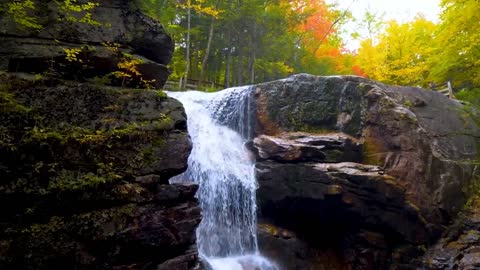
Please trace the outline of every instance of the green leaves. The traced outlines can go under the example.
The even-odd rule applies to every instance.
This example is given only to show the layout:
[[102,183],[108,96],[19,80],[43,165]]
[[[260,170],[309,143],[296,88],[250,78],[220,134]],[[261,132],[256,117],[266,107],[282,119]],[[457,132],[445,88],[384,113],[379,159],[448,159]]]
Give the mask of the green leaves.
[[[40,12],[36,9],[35,0],[18,0],[0,4],[0,12],[4,13],[6,18],[11,20],[16,23],[19,28],[38,30],[43,29],[43,25],[37,21],[38,19],[35,13]],[[101,26],[101,23],[93,19],[92,14],[92,10],[101,4],[95,2],[77,3],[77,0],[54,0],[54,3],[59,7],[58,18],[60,20],[64,19],[69,22],[89,24],[95,26]]]
[[0,11],[5,11],[6,15],[22,28],[36,29],[40,29],[43,27],[37,22],[37,18],[31,15],[35,9],[35,4],[33,0],[25,0],[23,1],[17,1],[4,4],[0,7]]
[[55,2],[58,6],[62,16],[69,22],[77,22],[91,25],[96,26],[101,26],[102,24],[92,18],[92,10],[101,4],[94,2],[78,3],[77,0],[67,0],[61,1],[55,0]]

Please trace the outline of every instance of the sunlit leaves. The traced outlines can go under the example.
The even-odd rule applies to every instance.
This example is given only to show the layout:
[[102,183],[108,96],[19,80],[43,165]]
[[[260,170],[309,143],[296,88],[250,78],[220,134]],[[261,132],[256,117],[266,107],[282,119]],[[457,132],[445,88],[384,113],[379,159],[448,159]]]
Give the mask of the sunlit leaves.
[[221,12],[220,10],[213,7],[214,6],[209,6],[206,0],[188,0],[184,3],[177,3],[177,7],[185,9],[191,9],[200,14],[207,15],[215,17],[218,17]]
[[388,83],[404,85],[419,85],[424,86],[428,85],[430,69],[428,62],[430,58],[434,56],[434,51],[432,47],[434,43],[434,38],[435,24],[420,16],[413,21],[408,23],[400,24],[395,21],[390,21],[384,33],[378,36],[378,44],[374,44],[370,38],[361,43],[361,47],[358,52],[357,61],[360,68],[371,78]]
[[[38,22],[37,16],[40,12],[37,8],[36,3],[39,1],[29,0],[21,0],[16,1],[10,1],[6,3],[0,3],[0,12],[6,14],[5,19],[11,19],[19,28],[34,29],[39,30],[43,28],[42,24]],[[57,5],[58,11],[57,18],[61,20],[63,19],[69,22],[89,24],[90,25],[99,26],[103,24],[93,19],[92,13],[93,9],[99,6],[99,3],[93,2],[77,3],[77,0],[54,0],[53,2]]]
[[438,56],[432,60],[432,71],[436,80],[452,80],[456,86],[465,87],[480,87],[480,8],[480,1],[476,0],[442,0],[443,13],[441,15],[442,20],[437,32],[437,50]]
[[43,27],[37,21],[36,17],[31,14],[35,9],[35,5],[33,0],[26,0],[22,1],[17,1],[1,4],[0,11],[4,10],[7,16],[11,18],[17,25],[24,28],[36,29],[40,29]]
[[100,26],[102,24],[92,18],[92,13],[91,13],[94,8],[99,6],[99,3],[94,2],[78,3],[77,0],[64,0],[62,1],[56,0],[57,5],[58,5],[61,12],[62,17],[64,17],[67,21],[72,22],[78,22],[96,26]]

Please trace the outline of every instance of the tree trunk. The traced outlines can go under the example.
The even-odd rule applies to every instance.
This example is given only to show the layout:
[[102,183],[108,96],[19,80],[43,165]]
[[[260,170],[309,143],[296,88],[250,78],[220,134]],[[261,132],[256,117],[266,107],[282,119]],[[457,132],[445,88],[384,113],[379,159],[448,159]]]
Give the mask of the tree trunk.
[[256,55],[256,51],[254,46],[252,46],[252,53],[250,59],[249,67],[250,71],[250,84],[254,84],[255,78],[255,67]]
[[239,46],[238,56],[237,71],[237,86],[241,86],[243,83],[243,77],[242,73],[243,65],[243,51],[240,45]]
[[188,80],[190,65],[190,40],[191,20],[191,0],[187,0],[187,24],[186,51],[186,64],[184,80],[182,90],[185,89],[187,84],[188,84]]
[[251,39],[251,53],[249,66],[250,74],[250,84],[254,84],[255,78],[255,70],[256,52],[256,48],[255,44],[256,38],[256,25],[254,21],[253,30],[253,31]]
[[230,71],[231,53],[231,49],[230,46],[227,50],[226,55],[226,64],[224,80],[224,88],[229,88],[230,86]]
[[[202,63],[200,77],[200,81],[203,81],[206,68],[207,68],[208,60],[210,52],[212,40],[213,39],[214,27],[215,17],[212,16],[210,24],[208,37],[207,44],[204,57]],[[215,5],[215,9],[217,9],[220,2],[220,0],[217,0]]]
[[209,30],[208,38],[204,56],[202,62],[200,74],[200,81],[203,81],[204,79],[205,70],[206,70],[208,62],[209,55],[212,41],[214,29],[214,17],[212,17],[210,25]]

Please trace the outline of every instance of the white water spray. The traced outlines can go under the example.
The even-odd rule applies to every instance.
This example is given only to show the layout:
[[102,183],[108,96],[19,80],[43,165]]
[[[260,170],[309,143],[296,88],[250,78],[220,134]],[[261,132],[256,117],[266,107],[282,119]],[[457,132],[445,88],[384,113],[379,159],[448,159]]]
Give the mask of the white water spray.
[[194,182],[200,186],[197,194],[202,210],[202,221],[197,230],[197,242],[200,255],[210,266],[214,270],[277,270],[275,266],[266,259],[260,256],[258,251],[256,225],[256,201],[255,192],[257,187],[254,172],[254,161],[244,144],[252,135],[252,123],[250,115],[250,105],[251,89],[247,87],[227,89],[223,91],[214,93],[207,93],[194,91],[184,92],[169,92],[168,95],[182,101],[188,117],[188,128],[193,144],[193,148],[188,161],[189,167],[185,173],[171,179],[171,182]]

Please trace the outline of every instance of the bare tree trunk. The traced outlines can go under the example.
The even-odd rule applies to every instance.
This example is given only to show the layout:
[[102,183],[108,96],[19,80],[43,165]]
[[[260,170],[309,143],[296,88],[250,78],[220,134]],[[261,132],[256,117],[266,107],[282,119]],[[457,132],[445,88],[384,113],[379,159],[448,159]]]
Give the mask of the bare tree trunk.
[[250,59],[249,68],[250,66],[250,84],[253,84],[255,80],[255,67],[256,55],[256,51],[254,46],[252,46],[252,53]]
[[182,89],[185,89],[187,84],[188,84],[188,80],[190,65],[190,40],[191,20],[191,0],[187,0],[187,28],[186,47],[186,64],[184,80]]
[[224,80],[224,88],[229,88],[230,86],[230,71],[231,53],[231,49],[230,46],[227,50],[226,55],[226,64]]
[[251,51],[249,67],[250,73],[250,84],[253,84],[255,80],[255,70],[256,52],[256,48],[255,44],[256,38],[256,24],[254,21],[253,30],[253,31],[251,39]]
[[[200,77],[200,81],[203,81],[204,79],[204,73],[207,67],[208,61],[209,56],[211,47],[212,39],[213,39],[214,27],[215,17],[212,16],[210,25],[208,37],[207,44],[204,57],[202,63]],[[215,9],[217,9],[220,2],[220,0],[217,0],[215,5]]]
[[243,84],[243,77],[242,73],[243,65],[243,51],[241,46],[239,45],[238,57],[237,68],[237,86],[239,86]]
[[210,26],[209,31],[209,32],[205,54],[202,61],[200,77],[200,81],[203,81],[204,77],[205,71],[207,67],[209,55],[212,41],[214,29],[214,17],[212,17]]

